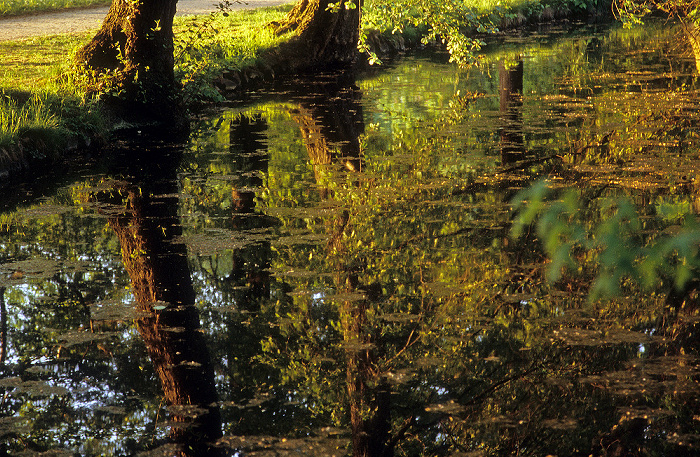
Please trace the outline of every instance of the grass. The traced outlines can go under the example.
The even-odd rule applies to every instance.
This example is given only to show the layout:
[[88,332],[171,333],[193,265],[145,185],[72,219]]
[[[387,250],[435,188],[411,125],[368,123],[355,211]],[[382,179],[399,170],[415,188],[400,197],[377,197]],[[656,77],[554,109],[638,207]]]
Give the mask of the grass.
[[0,41],[0,88],[11,88],[23,90],[58,91],[60,84],[60,76],[70,71],[70,56],[77,47],[87,42],[92,33],[85,33],[78,35],[61,35],[50,37],[38,37],[20,41]]
[[215,14],[204,16],[177,17],[174,26],[175,38],[175,48],[176,76],[182,81],[186,100],[218,100],[220,96],[213,86],[213,80],[227,70],[239,70],[256,62],[263,51],[274,47],[288,38],[275,36],[271,28],[267,26],[270,22],[282,20],[293,5],[289,4],[284,6],[237,11],[227,15]]
[[108,6],[111,0],[0,0],[0,17],[5,17],[21,15],[40,12],[45,12],[73,8],[77,8],[95,6]]
[[[3,154],[24,135],[50,131],[61,132],[61,136],[90,135],[105,128],[105,120],[101,118],[99,108],[85,97],[80,85],[74,78],[71,68],[72,55],[93,36],[94,31],[75,35],[63,35],[35,38],[11,42],[0,42],[0,169]],[[261,51],[277,44],[285,38],[276,37],[265,25],[284,16],[291,6],[284,6],[233,12],[226,17],[220,15],[175,17],[176,49],[176,75],[183,83],[186,97],[191,101],[204,100],[218,100],[220,96],[213,86],[213,80],[225,70],[241,68],[255,61]]]
[[[85,135],[100,131],[106,125],[96,105],[85,98],[83,90],[71,72],[71,62],[74,51],[89,40],[95,31],[76,35],[63,35],[37,38],[13,42],[0,42],[0,151],[18,142],[20,137],[30,131],[45,130],[68,132],[73,135]],[[270,22],[281,20],[293,5],[289,4],[284,6],[232,12],[227,15],[217,15],[175,17],[176,55],[176,76],[183,83],[185,100],[189,103],[221,100],[220,96],[214,85],[214,80],[228,70],[237,70],[256,62],[262,51],[277,45],[288,37],[276,37],[267,26]],[[465,0],[464,5],[492,10],[497,7],[509,14],[524,9],[535,15],[537,4],[540,9],[549,4],[577,4],[582,2],[595,3],[600,0]]]
[[59,147],[72,135],[87,135],[96,130],[101,123],[95,106],[84,100],[78,88],[70,82],[70,56],[75,48],[88,40],[88,34],[81,35],[65,35],[53,37],[42,37],[16,42],[0,42],[0,149],[7,149],[16,144],[23,137],[31,136],[35,137],[40,136],[44,143],[48,140],[55,144],[54,138],[46,138],[48,132],[54,132],[64,139],[54,146]]

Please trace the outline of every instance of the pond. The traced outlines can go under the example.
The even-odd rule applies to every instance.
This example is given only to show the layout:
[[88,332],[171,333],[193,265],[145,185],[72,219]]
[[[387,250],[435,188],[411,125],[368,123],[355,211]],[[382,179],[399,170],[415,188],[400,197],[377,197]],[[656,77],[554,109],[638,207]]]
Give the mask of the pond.
[[634,29],[568,23],[566,27],[505,36],[485,51],[478,68],[458,71],[440,52],[415,53],[362,75],[324,74],[313,80],[282,81],[274,90],[252,94],[248,102],[226,106],[198,118],[188,141],[170,143],[133,131],[91,159],[6,191],[0,215],[0,453],[14,455],[179,455],[282,456],[679,455],[700,454],[697,308],[690,299],[674,309],[667,281],[642,291],[621,274],[618,297],[595,300],[588,294],[597,275],[595,253],[581,253],[577,268],[547,282],[557,264],[533,230],[513,236],[513,197],[545,177],[555,190],[575,189],[581,200],[581,227],[593,230],[608,219],[590,206],[624,196],[639,212],[642,243],[679,226],[678,217],[657,218],[660,204],[698,212],[700,107],[696,63],[677,26],[651,24]]

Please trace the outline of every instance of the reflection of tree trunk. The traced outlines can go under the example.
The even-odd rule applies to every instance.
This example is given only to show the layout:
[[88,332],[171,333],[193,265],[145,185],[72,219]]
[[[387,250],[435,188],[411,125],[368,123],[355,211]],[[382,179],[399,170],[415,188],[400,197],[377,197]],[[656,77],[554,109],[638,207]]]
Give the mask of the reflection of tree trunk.
[[[248,230],[259,229],[269,226],[270,221],[263,215],[255,213],[256,201],[256,191],[263,186],[263,175],[267,173],[269,158],[265,143],[266,121],[260,116],[252,118],[242,115],[230,124],[230,155],[235,159],[237,179],[232,190],[235,211],[232,220],[232,228],[236,230]],[[269,242],[260,242],[245,248],[236,249],[233,254],[234,266],[230,279],[240,282],[247,282],[247,288],[238,289],[246,295],[236,298],[238,305],[255,309],[260,299],[269,298],[270,288],[269,260],[271,250]]]
[[524,142],[522,112],[523,78],[523,61],[519,60],[514,66],[507,67],[502,60],[499,65],[499,77],[500,109],[502,125],[500,132],[502,165],[506,165],[523,159],[524,151]]
[[[195,295],[190,276],[185,245],[171,242],[180,232],[177,210],[177,197],[152,197],[142,194],[142,189],[125,184],[118,192],[127,195],[127,210],[124,214],[109,217],[109,225],[117,235],[121,245],[123,263],[130,278],[138,310],[144,314],[136,320],[137,327],[148,349],[150,357],[161,382],[166,401],[172,407],[175,422],[182,422],[184,427],[173,430],[171,438],[183,444],[181,455],[216,454],[209,444],[221,436],[221,423],[213,372],[204,336],[201,330],[198,313],[194,305]],[[167,194],[167,189],[159,188],[158,193]]]
[[[361,106],[359,102],[360,93],[350,85],[333,81],[313,83],[311,92],[319,95],[308,97],[299,97],[298,106],[291,115],[299,127],[318,183],[322,183],[323,171],[336,161],[340,161],[347,171],[356,172],[362,171],[363,165],[360,141],[360,136],[364,130]],[[329,198],[328,189],[321,189],[322,198]]]
[[691,47],[695,61],[696,67],[696,71],[700,74],[700,30],[695,22],[691,20],[686,19],[686,20],[681,21],[686,35]]
[[236,120],[232,121],[230,128],[230,152],[236,163],[236,173],[238,178],[232,191],[234,204],[234,209],[237,213],[237,218],[243,214],[253,213],[255,209],[255,190],[263,184],[262,175],[267,171],[269,160],[266,147],[264,143],[265,137],[264,133],[267,129],[267,123],[260,115],[252,118],[241,114]]
[[[346,376],[352,435],[353,457],[389,457],[393,455],[393,447],[391,443],[390,390],[377,372],[376,363],[376,344],[370,330],[367,316],[371,303],[368,298],[355,301],[346,301],[341,306],[341,323],[346,350]],[[340,161],[346,171],[361,172],[363,167],[359,136],[363,130],[362,114],[358,100],[360,94],[349,85],[319,84],[313,92],[322,94],[316,97],[301,98],[297,108],[292,114],[299,127],[319,184],[322,198],[329,199],[334,197],[321,183],[323,170],[333,173],[333,163]],[[344,262],[342,239],[343,232],[351,221],[349,211],[343,211],[337,219],[327,224],[330,236],[329,249],[337,263],[335,267],[338,289],[353,292],[360,288],[356,275]]]
[[394,454],[391,442],[391,425],[390,392],[388,385],[381,380],[376,368],[376,353],[375,342],[369,333],[367,314],[370,303],[367,299],[344,302],[341,309],[341,323],[346,346],[347,384],[351,420],[353,457],[390,457]]

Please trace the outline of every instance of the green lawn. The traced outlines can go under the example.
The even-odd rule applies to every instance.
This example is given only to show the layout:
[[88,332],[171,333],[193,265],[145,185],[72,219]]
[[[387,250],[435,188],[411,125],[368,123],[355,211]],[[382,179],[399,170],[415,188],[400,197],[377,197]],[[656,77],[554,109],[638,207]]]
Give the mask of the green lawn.
[[104,6],[111,4],[111,0],[0,0],[0,17],[13,16],[32,13],[58,10],[70,8],[76,8],[101,5]]

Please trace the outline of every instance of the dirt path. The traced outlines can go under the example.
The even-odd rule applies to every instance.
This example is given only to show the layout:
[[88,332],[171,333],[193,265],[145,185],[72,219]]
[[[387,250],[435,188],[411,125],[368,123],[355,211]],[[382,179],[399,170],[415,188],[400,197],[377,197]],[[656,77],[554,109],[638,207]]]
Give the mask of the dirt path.
[[[75,33],[98,29],[108,10],[108,7],[98,7],[24,16],[0,19],[0,41],[18,40],[35,36]],[[214,0],[178,0],[177,15],[207,14],[215,10],[219,2]],[[291,0],[251,0],[244,3],[231,2],[231,9],[252,9],[267,6],[273,6],[287,3]]]

